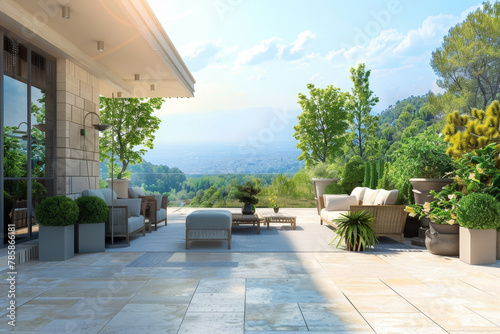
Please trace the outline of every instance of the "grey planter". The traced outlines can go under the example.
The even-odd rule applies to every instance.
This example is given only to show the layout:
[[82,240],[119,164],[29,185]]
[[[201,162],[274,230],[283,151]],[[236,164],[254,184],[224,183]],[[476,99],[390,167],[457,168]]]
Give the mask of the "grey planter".
[[74,225],[69,225],[65,226],[39,226],[39,261],[63,261],[74,257]]
[[425,238],[425,243],[426,247],[431,254],[446,256],[458,256],[460,250],[459,225],[438,224],[430,223],[430,228],[426,231]]
[[413,187],[413,191],[414,195],[415,203],[423,205],[426,202],[431,202],[433,199],[429,192],[434,189],[437,192],[441,191],[443,187],[453,182],[453,179],[445,178],[436,179],[422,178],[412,178],[409,180]]
[[468,229],[460,226],[460,260],[469,264],[496,264],[497,246],[497,233],[495,229]]
[[75,253],[86,253],[105,252],[105,223],[98,223],[96,224],[75,224]]

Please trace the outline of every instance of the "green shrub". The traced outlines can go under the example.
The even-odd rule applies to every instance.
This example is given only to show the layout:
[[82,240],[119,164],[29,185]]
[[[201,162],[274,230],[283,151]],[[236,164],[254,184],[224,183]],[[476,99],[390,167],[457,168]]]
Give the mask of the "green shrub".
[[457,219],[461,227],[462,226],[471,229],[496,229],[500,227],[500,202],[490,195],[482,193],[472,193],[462,198],[458,203],[456,213]]
[[363,159],[359,156],[353,156],[350,160],[345,166],[343,175],[342,184],[344,188],[344,193],[350,194],[355,187],[361,186],[364,178],[364,171],[365,169]]
[[341,183],[337,182],[336,182],[329,184],[325,189],[324,194],[344,194],[345,192],[344,188]]
[[98,197],[92,196],[85,196],[79,198],[75,201],[79,209],[79,213],[78,224],[89,224],[100,223],[104,222],[108,219],[109,209],[105,201]]
[[356,251],[365,250],[366,246],[370,246],[378,243],[378,239],[372,225],[375,217],[366,211],[362,210],[360,211],[350,211],[340,214],[341,218],[334,219],[334,222],[337,222],[338,227],[336,231],[336,237],[332,240],[331,245],[338,237],[337,248],[343,240],[346,245],[346,249]]
[[39,225],[46,226],[63,226],[75,224],[78,221],[79,211],[78,205],[71,199],[65,196],[46,197],[36,208],[36,218]]

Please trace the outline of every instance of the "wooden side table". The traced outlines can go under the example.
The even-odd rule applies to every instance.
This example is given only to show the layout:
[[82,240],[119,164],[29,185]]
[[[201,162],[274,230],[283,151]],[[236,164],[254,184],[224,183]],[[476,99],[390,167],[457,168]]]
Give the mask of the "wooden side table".
[[280,223],[291,224],[291,225],[295,231],[296,229],[296,217],[294,216],[285,215],[281,214],[264,214],[263,216],[268,229],[269,229],[269,224],[272,223]]
[[232,224],[235,225],[248,224],[252,224],[253,226],[257,225],[257,234],[260,234],[260,222],[264,220],[261,214],[260,213],[256,213],[252,215],[234,214],[233,212],[232,217]]

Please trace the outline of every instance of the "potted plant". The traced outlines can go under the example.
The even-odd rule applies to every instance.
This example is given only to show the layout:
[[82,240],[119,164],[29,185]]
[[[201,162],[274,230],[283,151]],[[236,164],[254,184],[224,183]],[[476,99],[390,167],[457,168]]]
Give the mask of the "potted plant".
[[457,213],[457,219],[460,225],[460,260],[469,264],[492,264],[496,263],[496,253],[497,249],[496,236],[496,229],[500,227],[500,202],[490,195],[482,193],[473,193],[464,197],[458,202]]
[[[154,133],[158,130],[161,121],[158,117],[154,116],[154,112],[160,109],[164,100],[161,98],[152,98],[148,99],[138,98],[112,98],[100,97],[100,117],[102,124],[110,124],[112,127],[112,131],[107,131],[102,134],[99,141],[100,162],[109,161],[108,169],[110,174],[113,170],[113,180],[108,180],[108,187],[111,187],[111,181],[113,182],[113,187],[118,197],[124,198],[128,198],[128,189],[130,180],[125,178],[127,169],[129,165],[137,164],[142,162],[142,157],[147,151],[147,149],[153,149],[154,145]],[[115,159],[122,165],[115,164]],[[115,173],[115,168],[120,168]]]
[[337,225],[336,236],[330,244],[334,242],[338,237],[337,247],[344,241],[347,251],[364,251],[367,246],[371,246],[378,243],[378,239],[372,225],[374,220],[372,215],[364,210],[360,211],[349,211],[346,213],[342,213],[340,218],[333,220],[338,223]]
[[101,252],[105,251],[105,221],[108,219],[109,209],[105,201],[98,197],[94,196],[84,196],[79,198],[75,201],[78,206],[79,210],[78,222],[75,226],[75,252],[80,253],[86,253]]
[[243,185],[235,184],[237,191],[235,197],[241,202],[245,204],[242,209],[242,213],[250,215],[255,213],[255,206],[259,201],[257,197],[255,197],[259,192],[260,194],[261,189],[258,184],[257,180],[253,181],[248,181]]
[[74,257],[74,225],[78,219],[79,210],[77,204],[71,199],[65,196],[46,197],[36,208],[36,218],[37,222],[40,226],[39,231],[39,259],[42,261],[62,261]]
[[[411,204],[414,199],[414,203],[423,204],[433,199],[429,196],[431,190],[440,191],[442,187],[452,182],[452,179],[444,177],[453,170],[453,163],[451,157],[446,154],[447,145],[443,139],[434,133],[427,131],[416,136],[405,140],[400,148],[394,152],[394,162],[391,167],[390,175],[401,195],[405,204]],[[413,192],[413,196],[409,195]]]
[[275,213],[278,213],[279,211],[279,205],[277,203],[277,196],[275,195],[271,196],[273,197],[268,198],[269,201],[271,206],[272,206]]

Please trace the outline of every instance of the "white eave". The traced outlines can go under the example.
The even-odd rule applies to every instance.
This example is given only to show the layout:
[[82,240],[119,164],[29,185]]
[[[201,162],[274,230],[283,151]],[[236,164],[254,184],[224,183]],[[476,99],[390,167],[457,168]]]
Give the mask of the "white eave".
[[[193,97],[195,80],[191,74],[158,20],[145,0],[49,0],[45,1],[23,0],[0,0],[0,25],[7,29],[27,42],[58,58],[68,58],[100,79],[100,94],[110,97],[119,92],[125,97]],[[62,19],[62,5],[70,7],[71,19]],[[104,51],[97,51],[97,41],[104,41]],[[139,74],[139,80],[135,81],[135,74]]]

